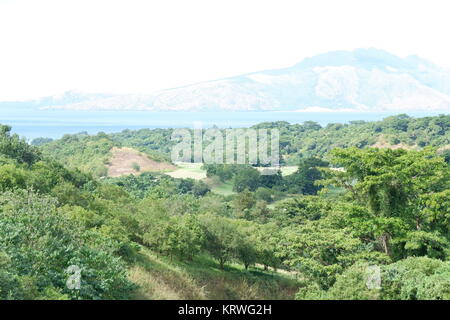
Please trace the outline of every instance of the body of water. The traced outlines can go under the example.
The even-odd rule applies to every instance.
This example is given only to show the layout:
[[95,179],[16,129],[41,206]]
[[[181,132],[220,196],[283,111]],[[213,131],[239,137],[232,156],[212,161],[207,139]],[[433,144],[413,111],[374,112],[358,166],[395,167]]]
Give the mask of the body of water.
[[[145,128],[175,128],[184,127],[193,128],[195,122],[200,122],[205,129],[214,125],[221,128],[236,127],[247,127],[261,122],[278,121],[286,121],[290,123],[301,123],[305,121],[315,121],[323,126],[332,123],[345,123],[356,120],[376,121],[399,113],[391,112],[368,112],[364,113],[352,112],[324,112],[320,113],[314,112],[303,113],[299,112],[223,112],[160,112],[138,111],[76,111],[54,110],[23,110],[8,108],[0,108],[0,123],[12,126],[14,132],[30,140],[39,137],[59,138],[63,135],[69,133],[77,133],[85,131],[91,134],[95,134],[99,132],[119,132],[125,129],[135,130]],[[440,112],[434,113],[417,112],[408,114],[415,117],[420,117],[438,115]]]

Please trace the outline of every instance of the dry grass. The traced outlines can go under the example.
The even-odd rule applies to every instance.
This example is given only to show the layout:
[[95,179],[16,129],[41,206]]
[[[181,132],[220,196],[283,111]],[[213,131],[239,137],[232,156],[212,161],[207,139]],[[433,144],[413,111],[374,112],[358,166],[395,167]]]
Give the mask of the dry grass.
[[115,147],[110,150],[112,155],[108,167],[108,176],[113,177],[117,177],[132,174],[137,175],[143,172],[162,172],[170,170],[174,170],[177,168],[175,166],[169,163],[163,162],[158,162],[141,153],[134,149],[130,148],[119,148]]
[[193,299],[198,300],[205,299],[205,293],[197,286],[192,278],[184,271],[159,261],[155,256],[147,253],[139,263],[130,269],[130,280],[140,286],[135,292],[134,299],[143,300],[174,300]]
[[386,141],[385,137],[382,135],[380,135],[376,143],[371,146],[371,147],[380,149],[384,148],[393,149],[391,150],[399,149],[412,150],[417,149],[417,146],[412,146],[401,143],[394,145],[393,145]]
[[144,248],[138,260],[130,270],[130,279],[139,286],[132,298],[137,299],[150,299],[163,300],[167,299],[184,300],[191,299],[195,300],[212,299],[224,300],[237,299],[250,299],[254,300],[267,299],[293,299],[298,289],[298,284],[292,275],[281,273],[266,272],[256,269],[247,272],[239,265],[232,265],[220,270],[215,262],[206,257],[202,257],[198,260],[185,263],[158,256]]
[[438,150],[438,152],[442,152],[446,150],[449,150],[450,149],[450,145],[445,145],[447,146],[440,147]]

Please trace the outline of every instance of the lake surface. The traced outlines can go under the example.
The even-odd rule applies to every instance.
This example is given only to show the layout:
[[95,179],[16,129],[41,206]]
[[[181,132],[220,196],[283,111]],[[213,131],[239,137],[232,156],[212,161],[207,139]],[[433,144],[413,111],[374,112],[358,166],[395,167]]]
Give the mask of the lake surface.
[[[258,123],[270,121],[286,121],[290,123],[301,123],[305,121],[315,121],[323,126],[329,123],[345,123],[356,120],[376,121],[401,112],[382,112],[378,113],[370,112],[363,113],[341,112],[332,113],[328,112],[310,112],[306,113],[298,112],[210,112],[160,112],[138,111],[76,111],[54,110],[34,110],[7,108],[0,108],[0,123],[12,126],[14,132],[30,140],[39,137],[58,138],[67,133],[78,133],[84,131],[93,134],[100,132],[119,132],[125,129],[135,130],[145,128],[175,128],[184,127],[193,128],[195,122],[201,122],[203,129],[215,125],[221,128],[236,127],[247,127]],[[415,112],[408,115],[419,117],[438,115],[443,112]]]

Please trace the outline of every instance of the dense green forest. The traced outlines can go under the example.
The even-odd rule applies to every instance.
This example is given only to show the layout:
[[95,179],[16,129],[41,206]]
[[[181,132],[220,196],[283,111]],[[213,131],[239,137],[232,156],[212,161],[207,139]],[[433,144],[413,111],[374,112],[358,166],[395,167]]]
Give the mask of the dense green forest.
[[[286,122],[277,122],[263,123],[250,127],[255,129],[276,128],[280,130],[280,151],[286,164],[298,165],[299,159],[313,157],[326,157],[331,150],[338,147],[342,148],[355,147],[361,148],[374,146],[379,147],[395,146],[410,149],[421,148],[428,146],[440,148],[450,145],[450,115],[445,115],[433,117],[415,118],[405,115],[397,115],[376,122],[352,121],[348,124],[332,124],[322,127],[317,123],[311,121],[307,121],[301,124],[290,124]],[[40,138],[33,140],[31,144],[41,146],[41,150],[46,156],[53,157],[70,167],[77,168],[98,177],[107,175],[104,165],[108,163],[108,152],[113,146],[122,147],[131,147],[145,153],[158,160],[169,161],[171,147],[175,144],[171,140],[172,129],[144,129],[136,131],[126,130],[119,133],[109,134],[101,133],[93,136],[83,133],[72,135],[66,135],[61,139],[54,141],[50,139]]]
[[[253,128],[278,128],[281,133],[281,153],[285,164],[298,166],[294,173],[265,176],[250,165],[204,165],[207,179],[173,178],[162,172],[146,172],[118,177],[107,177],[107,167],[112,147],[132,147],[159,161],[169,161],[171,129],[148,129],[90,136],[84,133],[68,135],[58,140],[36,139],[31,144],[11,133],[8,126],[0,126],[0,299],[350,299],[428,299],[449,300],[450,293],[450,116],[416,118],[400,115],[377,122],[353,122],[349,124],[331,124],[325,127],[312,122],[292,125],[286,122],[262,123]],[[223,195],[211,192],[209,180],[232,184],[233,194]],[[80,268],[80,290],[68,288],[69,266]],[[371,287],[366,284],[372,266],[380,271],[381,287]]]

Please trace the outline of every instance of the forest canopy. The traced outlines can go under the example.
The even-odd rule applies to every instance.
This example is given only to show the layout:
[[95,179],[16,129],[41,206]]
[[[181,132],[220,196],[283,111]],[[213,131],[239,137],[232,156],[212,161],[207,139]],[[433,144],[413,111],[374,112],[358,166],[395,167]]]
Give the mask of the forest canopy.
[[[323,126],[313,122],[292,125],[286,122],[262,123],[254,128],[278,128],[281,133],[281,148],[284,161],[297,166],[293,174],[264,176],[252,165],[205,165],[206,179],[173,178],[163,173],[144,172],[118,177],[106,177],[105,168],[111,148],[119,146],[131,147],[166,162],[170,147],[170,129],[126,131],[117,134],[69,135],[54,141],[39,139],[31,145],[10,131],[8,126],[0,126],[0,299],[131,299],[143,295],[148,298],[164,297],[169,287],[181,297],[194,298],[201,297],[242,298],[251,293],[253,298],[316,299],[450,299],[450,169],[449,162],[450,116],[416,118],[400,115],[377,122],[356,122]],[[208,183],[212,180],[232,187],[233,193],[226,195],[213,193]],[[78,266],[81,276],[80,290],[67,285],[72,266]],[[379,273],[381,286],[367,286],[368,273],[374,266]],[[184,292],[178,282],[181,278],[191,292]]]

